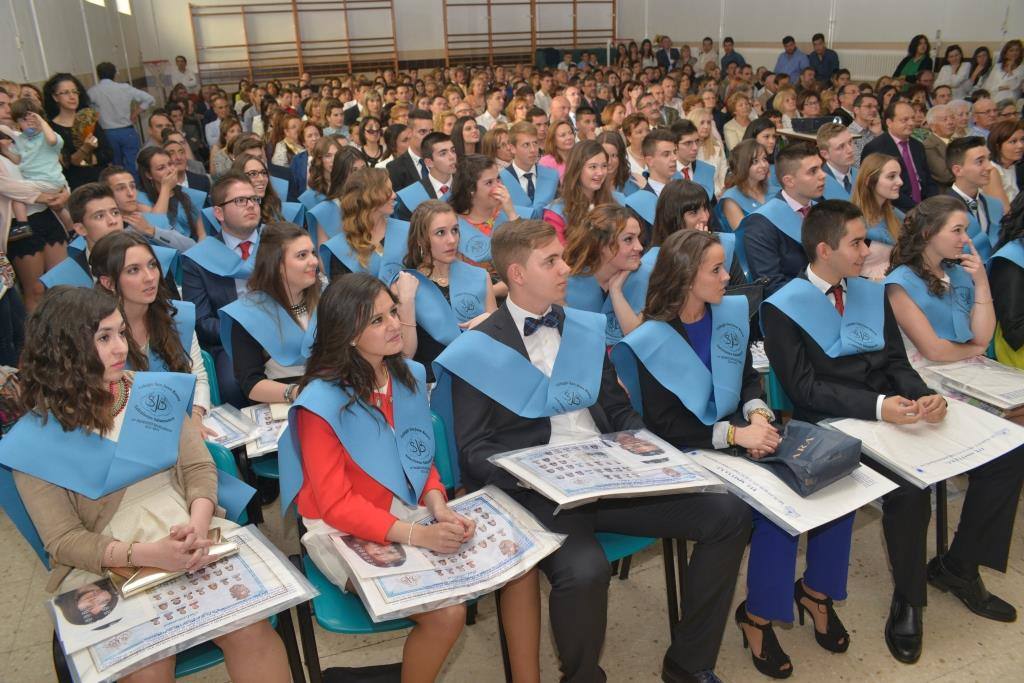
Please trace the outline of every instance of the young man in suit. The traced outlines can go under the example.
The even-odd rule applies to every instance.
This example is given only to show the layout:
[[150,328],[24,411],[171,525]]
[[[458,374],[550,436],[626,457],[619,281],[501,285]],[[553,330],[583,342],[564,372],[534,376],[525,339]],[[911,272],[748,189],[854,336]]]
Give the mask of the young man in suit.
[[413,212],[424,201],[431,199],[447,200],[450,194],[453,175],[457,164],[457,157],[451,137],[441,132],[432,132],[425,137],[421,144],[421,151],[428,170],[428,177],[397,192],[398,201],[395,208],[394,217],[408,222]]
[[962,201],[968,213],[968,234],[982,260],[987,262],[994,252],[999,239],[1003,208],[1000,201],[980,191],[986,186],[993,171],[989,150],[985,139],[979,136],[970,136],[953,140],[946,147],[946,164],[954,179],[948,194]]
[[398,191],[427,177],[429,172],[421,153],[421,143],[426,136],[433,131],[433,118],[429,111],[414,108],[408,115],[408,126],[411,132],[409,146],[406,152],[388,163],[387,170],[391,179],[393,191]]
[[632,211],[640,223],[643,244],[650,244],[658,198],[665,186],[677,173],[677,134],[666,128],[652,129],[643,140],[642,147],[647,178],[647,183],[638,191],[625,198],[625,206]]
[[790,144],[780,151],[776,160],[776,172],[782,191],[743,219],[737,232],[742,232],[751,279],[767,278],[766,295],[773,293],[802,272],[807,267],[807,259],[801,244],[801,223],[815,201],[824,192],[825,174],[822,169],[822,161],[816,149],[807,143]]
[[824,199],[838,199],[849,200],[857,174],[855,150],[852,134],[842,124],[826,123],[818,129],[816,141],[820,155],[824,161],[823,170],[826,174],[824,194]]
[[221,396],[225,401],[241,408],[246,404],[234,374],[231,360],[221,344],[219,310],[246,292],[259,243],[260,206],[253,187],[246,175],[229,173],[218,179],[211,191],[211,201],[216,219],[220,222],[222,230],[210,236],[183,254],[183,297],[194,304],[196,309],[196,332],[201,346],[214,357]]
[[509,129],[509,142],[513,150],[513,160],[508,166],[500,171],[499,177],[509,193],[515,205],[532,208],[531,217],[539,218],[544,210],[554,199],[558,188],[559,180],[557,170],[536,164],[540,154],[540,139],[537,128],[531,123],[518,122]]
[[914,126],[914,110],[910,104],[893,98],[884,113],[886,131],[863,146],[861,159],[872,153],[879,152],[895,157],[900,161],[903,184],[898,198],[892,203],[906,213],[924,199],[938,193],[938,189],[928,170],[927,159],[923,145],[911,136]]
[[[926,385],[909,363],[899,328],[882,286],[858,277],[867,253],[865,224],[859,209],[846,201],[827,200],[813,207],[803,225],[802,243],[810,263],[805,271],[761,306],[767,356],[794,405],[794,418],[814,423],[833,417],[884,421],[896,424],[936,423],[945,418],[947,402]],[[1005,571],[1022,470],[1019,450],[970,471],[970,485],[958,529],[948,552],[927,562],[927,534],[931,513],[929,488],[921,489],[878,464],[868,462],[901,487],[883,497],[883,528],[894,581],[894,591],[884,637],[892,655],[901,662],[913,663],[920,657],[923,634],[922,609],[926,603],[927,583],[952,592],[977,614],[995,620],[1014,621],[1014,608],[986,591],[977,570],[981,564]],[[820,314],[835,308],[838,317]]]
[[656,58],[660,67],[667,73],[676,67],[680,59],[680,51],[676,48],[672,47],[672,40],[668,35],[663,35],[660,41],[660,48],[656,53]]
[[[548,529],[568,535],[564,546],[539,564],[551,582],[550,619],[561,662],[562,680],[577,683],[607,680],[598,663],[606,626],[609,565],[594,534],[598,531],[695,540],[696,545],[689,564],[682,621],[674,627],[674,636],[663,663],[663,681],[708,681],[715,664],[750,523],[749,510],[731,494],[697,494],[603,501],[554,514],[555,505],[537,493],[521,488],[514,478],[487,460],[496,453],[539,445],[580,441],[603,433],[643,427],[641,418],[633,411],[604,349],[604,318],[562,306],[570,270],[562,258],[563,248],[549,224],[534,220],[514,220],[494,231],[491,244],[493,265],[510,289],[506,302],[473,331],[453,342],[437,360],[439,398],[450,390],[453,429],[464,483],[470,491],[488,484],[499,485],[534,514]],[[502,372],[564,387],[553,405],[521,407],[530,400]],[[572,348],[572,353],[558,353],[563,341]],[[480,372],[489,376],[478,382]]]

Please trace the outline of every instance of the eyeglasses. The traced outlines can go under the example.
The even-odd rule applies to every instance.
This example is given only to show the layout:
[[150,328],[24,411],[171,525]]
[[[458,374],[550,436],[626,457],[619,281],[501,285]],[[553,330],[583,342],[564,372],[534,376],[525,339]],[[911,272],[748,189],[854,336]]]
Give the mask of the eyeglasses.
[[366,128],[364,133],[371,134],[377,134],[381,132],[382,131],[378,128]]
[[258,207],[262,202],[262,198],[254,195],[252,196],[241,196],[230,199],[217,205],[223,207],[229,204],[233,204],[237,208],[243,209],[250,203],[251,203]]
[[56,96],[68,96],[73,95],[77,96],[81,93],[76,89],[70,90],[63,90],[55,93]]
[[268,171],[264,170],[254,170],[252,171],[247,171],[246,174],[249,178],[269,177]]

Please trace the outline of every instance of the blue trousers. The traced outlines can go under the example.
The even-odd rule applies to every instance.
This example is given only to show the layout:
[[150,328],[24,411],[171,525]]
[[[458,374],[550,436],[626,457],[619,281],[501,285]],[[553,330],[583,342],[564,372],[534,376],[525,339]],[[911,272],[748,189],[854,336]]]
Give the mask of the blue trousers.
[[[753,511],[753,529],[747,575],[747,610],[760,618],[792,623],[794,614],[793,586],[799,539],[777,526],[757,511]],[[850,513],[808,532],[806,559],[807,566],[803,578],[807,586],[836,600],[847,598],[847,578],[855,513]]]
[[136,160],[141,147],[141,143],[138,133],[134,127],[129,126],[123,128],[103,129],[113,153],[113,164],[122,166],[128,170],[138,179]]

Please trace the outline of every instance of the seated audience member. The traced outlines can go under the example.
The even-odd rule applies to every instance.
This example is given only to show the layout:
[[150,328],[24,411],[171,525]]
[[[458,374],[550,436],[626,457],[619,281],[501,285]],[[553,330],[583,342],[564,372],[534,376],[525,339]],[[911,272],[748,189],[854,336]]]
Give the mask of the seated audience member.
[[[66,592],[101,579],[110,567],[149,567],[180,572],[196,570],[217,558],[206,554],[208,529],[232,530],[236,525],[215,515],[218,506],[238,511],[246,502],[219,495],[218,473],[196,426],[186,415],[194,381],[191,375],[131,373],[124,369],[131,348],[116,298],[104,292],[81,288],[58,287],[47,294],[29,322],[25,350],[19,371],[20,399],[28,411],[4,438],[0,461],[12,470],[19,498],[15,504],[25,513],[47,549],[51,571],[45,588],[51,593]],[[223,652],[232,679],[283,682],[291,679],[284,646],[266,619],[212,639]],[[120,679],[129,683],[174,679],[175,656],[166,657]],[[163,430],[153,432],[141,402],[156,392],[169,403]],[[112,448],[146,452],[146,459],[132,459],[131,467],[115,465],[108,473]],[[159,388],[171,384],[173,391]]]
[[711,109],[699,107],[694,107],[687,113],[687,117],[696,127],[698,135],[698,150],[697,159],[715,168],[714,185],[709,192],[709,196],[714,202],[714,198],[720,195],[724,187],[725,176],[727,169],[726,155],[721,141],[717,135]]
[[347,180],[354,171],[367,167],[363,157],[359,151],[349,145],[340,149],[332,160],[331,169],[325,200],[316,206],[316,211],[311,212],[310,219],[315,222],[317,231],[316,244],[321,245],[342,231],[342,224],[341,201]]
[[1007,212],[1019,192],[1021,184],[1024,180],[1024,166],[1021,161],[1024,157],[1024,121],[1001,121],[993,125],[988,140],[988,144],[994,171],[991,175],[985,190],[988,195],[998,198]]
[[[1013,622],[1017,612],[1012,605],[987,591],[979,573],[980,565],[1006,572],[1015,513],[1024,475],[1024,447],[1019,447],[968,472],[969,483],[956,533],[946,553],[935,557],[925,566],[931,490],[920,488],[890,473],[885,475],[901,487],[884,498],[883,518],[896,584],[892,613],[886,634],[890,651],[900,662],[913,663],[920,654],[923,636],[921,608],[925,603],[926,583],[954,594],[975,614],[994,621]],[[892,256],[893,269],[886,280],[886,292],[896,321],[912,345],[908,350],[912,362],[918,362],[926,379],[929,365],[984,354],[993,334],[996,322],[984,264],[966,236],[967,216],[962,204],[952,197],[942,196],[925,200],[909,214]],[[925,398],[905,408],[908,417],[933,413]],[[937,395],[938,407],[944,411],[945,401]]]
[[340,201],[342,220],[342,231],[319,246],[319,254],[327,277],[332,281],[350,272],[365,272],[390,282],[400,266],[405,247],[407,223],[392,218],[396,198],[385,170],[378,168],[361,168],[353,171],[345,183]]
[[837,53],[831,49],[826,48],[824,34],[816,33],[812,38],[812,50],[807,56],[809,66],[814,69],[816,81],[826,86],[835,74],[840,70],[840,62]]
[[626,159],[632,179],[638,187],[643,187],[646,182],[645,175],[646,166],[644,161],[643,148],[643,141],[651,130],[646,118],[639,114],[631,114],[623,120],[621,131],[627,147]]
[[640,268],[643,249],[640,224],[630,211],[617,204],[597,204],[585,217],[584,221],[572,232],[564,253],[570,272],[565,297],[565,304],[576,309],[602,314],[606,317],[605,336],[607,346],[613,346],[642,322],[643,294],[646,289],[636,271]]
[[297,197],[306,191],[308,184],[308,177],[312,159],[312,154],[318,141],[323,137],[319,124],[312,121],[304,121],[300,127],[299,138],[303,149],[292,157],[289,167],[292,181],[290,185],[289,196]]
[[267,153],[274,165],[288,168],[294,156],[303,150],[300,135],[300,131],[302,124],[301,118],[294,114],[286,112],[276,119],[270,139],[270,146]]
[[955,139],[947,146],[946,161],[954,180],[947,194],[959,200],[966,211],[968,220],[967,233],[984,265],[994,252],[993,246],[999,241],[999,232],[1003,209],[1000,201],[981,192],[993,172],[988,148],[984,139],[976,136]]
[[700,159],[700,151],[703,143],[697,125],[685,117],[671,126],[672,131],[677,137],[677,172],[674,177],[690,180],[702,186],[712,203],[716,194],[715,186],[717,170],[711,163]]
[[849,199],[858,174],[853,137],[842,124],[828,123],[819,128],[816,141],[819,153],[824,162],[822,168],[826,175],[823,199]]
[[476,123],[487,131],[496,125],[509,123],[509,119],[502,113],[505,106],[505,100],[504,89],[493,87],[486,92],[485,99],[485,108],[482,114],[476,117]]
[[1000,242],[995,253],[989,262],[989,272],[990,288],[993,294],[997,324],[994,341],[996,359],[1002,363],[1024,370],[1024,194],[1018,194],[1009,211],[1003,218]]
[[118,298],[129,340],[127,366],[134,370],[191,373],[195,378],[192,419],[205,437],[207,431],[202,424],[202,418],[211,408],[209,381],[203,362],[199,342],[195,332],[195,308],[191,303],[172,299],[173,294],[164,281],[160,263],[152,247],[143,236],[126,231],[112,233],[96,242],[89,256],[90,267],[98,285]]
[[600,129],[601,132],[619,132],[626,117],[626,108],[624,104],[616,101],[617,102],[611,102],[602,110],[601,117],[601,121],[602,125]]
[[1020,39],[1011,39],[1004,44],[1001,49],[995,65],[984,82],[984,88],[991,93],[995,99],[1001,99],[1005,97],[1015,98],[1021,96],[1021,87],[1024,80],[1024,48]]
[[945,86],[951,88],[953,98],[958,99],[966,98],[969,94],[972,86],[970,80],[972,64],[965,60],[962,48],[956,44],[951,44],[946,47],[943,65],[939,70],[935,82],[936,89]]
[[293,222],[301,220],[302,204],[282,201],[275,187],[275,183],[271,181],[271,171],[262,157],[243,154],[237,156],[231,168],[231,173],[245,175],[250,181],[260,201],[260,214],[262,223],[266,223],[283,220]]
[[782,189],[778,179],[778,175],[775,169],[775,160],[777,152],[781,149],[781,145],[777,145],[779,137],[775,123],[766,115],[753,121],[745,134],[744,139],[753,139],[765,148],[770,165],[768,180],[768,196],[774,196]]
[[422,155],[421,142],[426,136],[433,131],[433,119],[429,111],[415,109],[410,112],[408,127],[410,134],[407,148],[404,153],[394,156],[391,162],[386,166],[393,187],[396,191],[402,189],[427,177],[429,173]]
[[163,148],[170,158],[177,172],[178,184],[182,187],[197,191],[192,193],[198,199],[193,203],[199,203],[199,199],[205,200],[211,186],[211,180],[203,165],[190,157],[190,149],[184,135],[180,132],[171,128],[166,128],[163,132]]
[[936,185],[943,191],[947,190],[954,180],[947,167],[945,161],[946,148],[953,136],[954,130],[954,122],[951,110],[947,105],[937,104],[927,111],[926,118],[927,134],[922,141],[925,152],[928,171]]
[[566,162],[575,142],[575,135],[571,122],[567,119],[554,120],[550,127],[544,146],[544,155],[539,159],[538,165],[553,169],[557,172],[560,180],[564,175]]
[[231,358],[235,378],[244,396],[253,403],[292,403],[296,397],[297,382],[302,375],[315,330],[315,313],[320,294],[317,256],[308,232],[291,223],[278,222],[266,225],[260,232],[260,246],[245,294],[219,310],[221,343]]
[[[749,349],[749,305],[745,296],[725,296],[729,261],[725,251],[712,234],[684,230],[674,233],[663,242],[655,264],[645,306],[645,322],[612,351],[615,362],[635,402],[642,404],[645,423],[657,434],[679,448],[743,448],[754,460],[772,454],[780,443],[773,412],[764,404],[760,377],[753,367]],[[791,589],[799,540],[754,511],[754,528],[748,565],[747,600],[737,608],[735,618],[758,671],[774,678],[788,678],[794,667],[773,632],[772,621],[792,622],[794,600],[803,622],[804,612],[810,613],[818,645],[832,652],[846,652],[850,638],[832,606],[832,598],[845,599],[854,516],[852,512],[808,533],[807,569]],[[743,362],[730,355],[725,363],[712,362],[722,347],[717,338],[723,329],[740,333]]]
[[566,167],[566,172],[559,189],[557,198],[543,211],[543,219],[554,227],[560,240],[565,244],[570,240],[574,232],[586,226],[588,214],[595,206],[614,203],[611,186],[606,181],[608,173],[608,156],[601,144],[594,141],[584,141],[576,144],[570,153]]
[[595,139],[597,127],[597,119],[595,111],[590,106],[582,105],[575,111],[576,117],[575,121],[576,125],[576,135],[577,141],[591,140]]
[[719,205],[729,230],[736,231],[744,217],[756,210],[768,200],[768,180],[771,169],[768,153],[763,145],[752,139],[740,141],[730,154],[730,173],[727,177],[727,184],[731,184],[724,192],[719,200]]
[[455,122],[451,136],[455,147],[456,153],[459,159],[465,158],[468,154],[481,154],[481,148],[480,148],[482,136],[481,132],[473,117],[469,116],[461,116]]
[[178,183],[178,173],[168,153],[158,147],[147,147],[138,154],[137,165],[145,199],[148,203],[152,213],[166,216],[168,225],[183,235],[197,242],[206,236],[201,219],[200,207],[195,206],[190,196]]
[[448,203],[433,198],[420,203],[412,215],[409,230],[409,241],[403,270],[419,282],[408,301],[403,295],[400,299],[400,316],[408,306],[412,311],[407,317],[415,320],[416,331],[411,340],[402,332],[406,340],[405,355],[425,365],[427,382],[434,383],[432,364],[437,355],[465,329],[473,326],[497,307],[490,278],[486,270],[470,265],[459,258],[458,248],[460,233],[457,215]]
[[215,180],[225,173],[230,169],[233,159],[229,153],[230,145],[242,132],[242,125],[237,119],[231,118],[222,123],[217,143],[210,151],[209,170],[210,176]]
[[882,134],[882,122],[879,114],[878,99],[876,95],[871,92],[863,92],[854,99],[853,112],[853,121],[847,128],[855,137],[856,158],[860,160],[866,156],[863,151],[866,145]]
[[112,192],[126,230],[134,231],[145,237],[152,245],[184,251],[194,246],[195,241],[170,227],[165,215],[153,215],[151,208],[138,201],[138,193],[134,176],[122,167],[112,165],[105,168],[100,175],[100,183],[106,185]]
[[402,220],[408,221],[419,204],[429,199],[447,200],[451,192],[452,181],[458,160],[455,153],[454,144],[449,136],[436,131],[427,135],[421,143],[421,153],[428,170],[428,176],[397,192],[398,200],[395,211],[395,216]]
[[324,100],[321,105],[324,116],[322,136],[340,136],[346,138],[350,137],[345,122],[345,106],[339,99],[331,97]]
[[912,106],[905,102],[894,98],[885,109],[885,132],[864,145],[861,159],[871,153],[880,152],[900,159],[904,184],[901,189],[900,198],[894,203],[899,209],[907,211],[924,199],[937,193],[938,189],[928,169],[927,160],[923,145],[912,137],[914,111]]
[[356,137],[357,144],[355,148],[363,155],[365,163],[369,166],[375,166],[383,160],[386,155],[385,146],[383,142],[383,125],[379,119],[373,116],[364,118],[360,121]]
[[727,100],[728,111],[733,117],[724,125],[724,142],[726,150],[730,152],[740,143],[751,121],[752,105],[749,95],[744,92],[736,91]]
[[[318,307],[318,328],[297,401],[291,412],[288,443],[279,456],[291,463],[282,479],[282,505],[288,506],[294,498],[307,531],[301,538],[315,564],[331,581],[346,591],[352,591],[352,582],[340,562],[329,536],[340,532],[381,545],[401,543],[443,554],[455,552],[474,532],[474,523],[448,508],[445,491],[431,453],[426,466],[412,458],[398,429],[407,424],[416,433],[431,433],[424,369],[419,363],[403,359],[398,299],[378,278],[355,273],[328,287]],[[509,642],[510,663],[516,680],[539,682],[539,605],[537,571],[533,570],[502,588],[501,612]],[[404,645],[402,665],[404,681],[435,681],[465,622],[466,605],[460,604],[408,616],[415,624]],[[401,519],[408,509],[424,505],[439,523],[428,526],[416,525]],[[355,400],[360,410],[347,410]],[[391,463],[382,468],[381,459]]]
[[248,291],[248,280],[252,274],[260,239],[260,199],[249,176],[231,171],[216,181],[210,195],[214,215],[221,229],[182,255],[183,286],[184,299],[196,305],[196,329],[201,346],[213,356],[218,382],[222,400],[238,407],[245,405],[244,397],[235,378],[231,359],[222,345],[219,311]]
[[339,143],[335,137],[325,136],[318,140],[312,151],[305,192],[299,195],[299,199],[307,211],[326,199],[335,157],[348,146]]
[[627,196],[640,189],[630,175],[629,165],[626,158],[627,153],[625,143],[621,134],[615,131],[608,131],[598,134],[596,140],[604,149],[608,158],[608,169],[606,181],[610,186],[616,202],[622,204]]
[[911,39],[906,55],[897,66],[892,75],[895,78],[901,78],[910,83],[915,83],[922,72],[931,72],[933,68],[932,58],[930,54],[931,49],[930,42],[924,34],[918,34]]
[[644,160],[647,174],[646,183],[640,190],[628,196],[625,201],[625,205],[632,210],[641,222],[643,244],[649,244],[658,195],[677,173],[677,158],[676,154],[678,135],[670,130],[661,128],[655,130],[648,134],[643,143]]
[[374,167],[385,169],[395,159],[405,154],[408,149],[410,139],[412,134],[410,129],[406,125],[402,124],[391,123],[384,130],[383,137],[384,135],[385,157],[374,165]]
[[[711,680],[739,565],[749,533],[750,513],[733,495],[702,494],[602,501],[556,516],[554,503],[517,485],[515,479],[489,462],[490,456],[510,449],[575,441],[614,431],[640,428],[644,423],[631,408],[605,352],[605,316],[560,306],[570,270],[562,259],[563,249],[551,227],[542,221],[521,220],[508,223],[494,231],[493,253],[495,268],[508,286],[508,299],[488,319],[450,345],[436,360],[435,370],[443,369],[432,397],[436,408],[448,400],[454,409],[452,423],[464,483],[470,491],[491,483],[504,489],[554,532],[569,534],[564,545],[539,563],[551,583],[549,611],[562,677],[568,681],[598,681],[606,679],[598,661],[605,634],[609,565],[594,532],[601,531],[670,538],[688,538],[696,542],[688,567],[686,603],[662,666],[663,681]],[[533,375],[543,385],[569,377],[586,389],[584,400],[566,411],[519,394],[516,384],[503,379],[518,374]],[[564,342],[574,353],[557,353]]]
[[481,143],[481,153],[492,159],[504,170],[512,160],[513,155],[508,135],[508,130],[505,124],[500,124],[493,127],[484,134]]
[[822,162],[815,148],[807,144],[798,143],[787,146],[777,155],[776,172],[782,188],[781,192],[744,218],[739,227],[743,234],[744,245],[751,279],[767,278],[766,294],[772,294],[805,270],[807,265],[807,256],[801,245],[801,223],[824,190],[825,175],[821,168]]
[[501,170],[499,175],[515,205],[531,208],[531,212],[528,217],[538,217],[556,196],[560,178],[558,172],[551,168],[538,164],[539,152],[537,130],[531,123],[522,122],[513,125],[509,131],[509,138],[512,154],[512,162]]
[[888,271],[890,255],[902,231],[904,213],[892,204],[898,197],[902,182],[899,160],[884,154],[876,153],[867,156],[861,163],[850,201],[861,210],[867,230],[868,254],[862,267],[861,276],[874,280],[883,280]]

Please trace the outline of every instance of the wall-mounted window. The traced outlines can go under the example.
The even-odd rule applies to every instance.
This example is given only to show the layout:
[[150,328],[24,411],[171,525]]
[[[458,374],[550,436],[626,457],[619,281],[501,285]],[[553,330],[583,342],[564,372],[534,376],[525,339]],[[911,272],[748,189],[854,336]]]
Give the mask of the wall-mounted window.
[[119,13],[126,15],[132,15],[131,0],[117,0],[117,9]]

